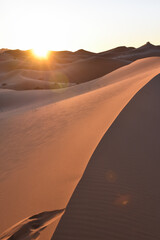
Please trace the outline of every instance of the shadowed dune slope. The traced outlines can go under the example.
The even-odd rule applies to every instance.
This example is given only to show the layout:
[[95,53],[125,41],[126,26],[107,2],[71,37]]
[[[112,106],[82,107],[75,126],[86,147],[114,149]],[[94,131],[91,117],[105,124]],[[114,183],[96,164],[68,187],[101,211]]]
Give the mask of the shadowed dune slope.
[[160,110],[160,73],[134,96],[128,104],[119,115],[104,136],[94,152],[82,178],[75,191],[68,205],[66,212],[62,218],[52,239],[57,240],[83,240],[103,240],[110,239],[115,240],[119,239],[128,240],[156,240],[160,239],[160,231],[159,227],[160,217],[160,190],[159,186],[160,178],[159,170],[160,166]]
[[[1,139],[0,150],[1,155],[0,162],[0,188],[1,192],[0,203],[0,234],[7,230],[17,223],[31,216],[44,212],[52,211],[55,209],[65,209],[74,190],[82,176],[90,158],[104,134],[125,106],[138,91],[156,75],[160,72],[160,57],[140,60],[123,67],[101,78],[86,83],[73,86],[60,94],[56,101],[54,97],[57,93],[44,90],[39,92],[43,98],[38,97],[38,102],[35,96],[35,91],[28,91],[33,101],[32,105],[26,90],[24,99],[15,91],[7,90],[1,90],[12,92],[12,99],[16,98],[13,105],[11,101],[7,104],[4,98],[3,112],[0,112],[0,135]],[[50,239],[58,223],[58,220],[53,223],[53,228],[47,227],[40,235],[40,240],[46,240]],[[22,106],[16,109],[16,105]],[[24,101],[19,104],[20,99]],[[96,209],[94,210],[97,215]],[[7,106],[5,107],[5,101]]]
[[62,69],[56,71],[61,72],[61,73],[65,74],[68,79],[69,82],[74,83],[81,83],[89,81],[103,76],[117,69],[130,63],[130,61],[126,60],[111,59],[107,59],[96,56],[97,57],[92,57],[88,59],[76,62],[76,63],[71,64],[64,68],[60,68]]

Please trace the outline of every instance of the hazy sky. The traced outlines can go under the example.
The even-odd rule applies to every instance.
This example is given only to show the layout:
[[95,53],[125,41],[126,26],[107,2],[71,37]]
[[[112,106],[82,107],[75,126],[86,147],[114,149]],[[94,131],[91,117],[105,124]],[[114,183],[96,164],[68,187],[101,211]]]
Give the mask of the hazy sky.
[[17,48],[22,49],[41,48],[53,50],[72,50],[72,51],[83,48],[84,49],[97,52],[105,50],[122,45],[138,47],[148,41],[158,45],[160,44],[160,0],[0,0],[0,48],[9,48],[13,49]]

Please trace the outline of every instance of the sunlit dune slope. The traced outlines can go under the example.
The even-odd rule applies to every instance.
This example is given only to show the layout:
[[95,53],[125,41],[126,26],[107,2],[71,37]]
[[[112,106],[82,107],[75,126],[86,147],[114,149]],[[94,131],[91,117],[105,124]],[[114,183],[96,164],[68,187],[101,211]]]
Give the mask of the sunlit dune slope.
[[[14,105],[10,104],[9,109],[3,105],[3,112],[0,112],[0,135],[2,140],[0,147],[1,158],[0,161],[1,166],[0,171],[0,188],[3,194],[0,200],[0,233],[17,223],[36,214],[65,208],[77,184],[81,178],[90,158],[102,137],[118,115],[129,101],[136,93],[140,89],[156,75],[160,72],[160,58],[156,57],[137,61],[127,66],[121,68],[101,78],[69,88],[58,97],[56,102],[54,102],[54,97],[57,93],[44,90],[44,97],[38,101],[34,100],[32,104],[27,105],[27,99],[21,107],[16,109],[16,99]],[[47,235],[43,235],[43,240],[48,239],[48,236],[52,234],[58,222],[56,220]],[[17,98],[17,105],[20,98],[17,97],[19,93],[17,91],[13,97]],[[24,98],[28,95],[25,93]],[[44,98],[48,98],[46,102]]]

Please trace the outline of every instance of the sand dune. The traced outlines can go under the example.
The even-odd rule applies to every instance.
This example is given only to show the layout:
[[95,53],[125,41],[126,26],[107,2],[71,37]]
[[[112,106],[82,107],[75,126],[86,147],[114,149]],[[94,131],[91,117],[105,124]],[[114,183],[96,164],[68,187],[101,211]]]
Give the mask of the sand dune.
[[89,51],[83,50],[85,49],[81,49],[79,50],[74,52],[73,54],[79,56],[86,57],[90,57],[95,55],[97,54]]
[[[85,59],[96,55],[96,53],[94,53],[81,49],[79,50],[74,52],[68,51],[50,51],[49,57],[52,62],[57,63],[71,63],[80,59]],[[23,51],[18,49],[17,50],[1,49],[0,50],[0,54],[3,53],[3,55],[7,55],[7,56],[12,58],[14,59],[23,60],[27,59],[31,61],[32,60],[34,60],[31,58],[32,54],[32,50]]]
[[[9,106],[5,107],[5,100],[3,105],[4,111],[0,113],[0,135],[2,140],[0,146],[1,160],[0,177],[1,175],[0,186],[2,194],[0,201],[0,210],[1,214],[0,223],[0,234],[25,218],[44,212],[52,211],[65,208],[77,184],[81,178],[90,158],[102,137],[118,115],[134,95],[155,76],[160,72],[160,57],[140,60],[128,65],[108,74],[104,77],[68,88],[63,92],[58,92],[43,90],[38,91],[44,98],[38,100],[32,96],[34,99],[32,105],[27,94],[34,95],[36,91],[25,91],[24,96],[24,108],[22,103],[17,109],[16,106],[20,100],[16,91],[8,90],[0,90],[3,91],[8,91],[17,98],[13,105],[10,100]],[[58,220],[53,223],[49,231],[45,235],[41,234],[43,240],[49,238],[58,224]],[[55,94],[58,98],[54,101]]]
[[0,70],[1,72],[5,72],[12,71],[18,69],[22,69],[39,70],[48,70],[48,71],[56,69],[60,67],[61,66],[58,62],[54,61],[54,58],[52,61],[44,60],[37,61],[37,59],[32,56],[34,55],[22,57],[15,57],[5,52],[2,54],[0,54]]
[[126,54],[126,53],[131,51],[132,50],[136,48],[132,47],[120,46],[122,47],[119,47],[106,51],[98,53],[99,56],[108,57],[106,58],[111,58],[115,57],[114,58],[120,55]]
[[[27,69],[19,69],[13,70],[15,66],[15,60],[10,60],[10,64],[7,60],[6,64],[7,68],[4,68],[3,63],[4,62],[0,63],[6,71],[0,74],[0,88],[6,89],[21,90],[45,89],[63,88],[71,86],[75,83],[80,83],[89,81],[95,79],[113,71],[114,70],[130,63],[129,61],[123,60],[106,59],[97,57],[93,57],[86,60],[82,60],[75,63],[70,64],[64,67],[63,66],[57,70],[42,71]],[[7,70],[11,64],[13,67],[12,71],[7,71]]]
[[144,58],[148,57],[159,56],[160,56],[160,46],[156,46],[152,44],[149,42],[146,43],[146,44],[138,48],[129,47],[125,47],[125,46],[115,48],[104,52],[98,53],[99,56],[102,56],[106,58],[120,59],[124,59],[129,61],[133,61]]
[[111,59],[107,59],[99,57],[95,56],[97,57],[92,57],[85,60],[83,60],[73,63],[69,65],[64,68],[61,68],[61,69],[57,71],[63,74],[67,77],[67,78],[69,82],[74,83],[81,83],[85,82],[98,78],[115,70],[130,63],[130,61],[122,60]]
[[122,59],[131,60],[129,61],[134,61],[138,59],[146,58],[147,57],[160,56],[160,46],[155,46],[153,45],[149,42],[146,43],[146,44],[136,49],[131,50],[126,52],[119,55],[118,58]]
[[0,74],[0,87],[3,89],[22,90],[26,90],[43,89],[54,89],[68,87],[73,85],[73,83],[69,83],[67,77],[60,73],[56,73],[53,71],[42,71],[17,69],[13,71],[7,72]]
[[[97,53],[91,52],[81,49],[77,51],[73,52],[69,51],[50,51],[50,59],[54,64],[52,67],[57,63],[64,63],[69,64],[67,63],[72,63],[79,60],[85,60],[88,58],[94,57],[111,58],[116,58],[125,59],[129,61],[134,61],[138,59],[149,57],[158,56],[160,56],[160,46],[156,46],[152,44],[148,41],[146,44],[142,46],[137,48],[131,47],[122,46],[118,47],[105,51]],[[6,55],[11,58],[16,60],[22,60],[29,59],[31,62],[31,54],[32,56],[31,50],[24,51],[18,50],[17,50],[0,49],[0,55],[1,57]],[[37,68],[36,65],[31,67]],[[37,63],[35,62],[34,62],[35,65]],[[46,68],[45,66],[42,67]],[[33,58],[32,61],[33,62]]]
[[[155,46],[148,42],[145,45],[138,48],[128,47],[123,46],[112,49],[104,52],[98,53],[94,53],[86,51],[82,49],[75,52],[65,51],[55,52],[57,51],[51,51],[48,60],[44,60],[38,61],[33,56],[30,50],[26,51],[14,50],[3,50],[0,56],[0,88],[8,89],[21,90],[46,89],[52,89],[70,86],[71,83],[81,83],[89,81],[103,76],[111,72],[136,60],[144,58],[156,56],[160,56],[160,46]],[[11,75],[16,74],[14,79],[9,77],[9,73]],[[60,82],[60,86],[54,83]]]
[[11,239],[22,240],[38,239],[41,231],[43,230],[52,222],[64,212],[64,208],[63,210],[57,210],[48,212],[44,212],[30,217],[18,223],[5,232],[1,238],[3,240],[7,240]]
[[119,115],[102,139],[91,158],[86,170],[71,199],[69,203],[65,214],[62,218],[53,237],[54,240],[67,239],[82,239],[86,240],[95,239],[121,239],[125,240],[132,239],[137,240],[141,239],[156,240],[160,239],[160,230],[158,225],[160,221],[160,208],[159,201],[160,195],[159,184],[160,180],[159,169],[160,150],[159,146],[160,122],[160,73],[135,95]]

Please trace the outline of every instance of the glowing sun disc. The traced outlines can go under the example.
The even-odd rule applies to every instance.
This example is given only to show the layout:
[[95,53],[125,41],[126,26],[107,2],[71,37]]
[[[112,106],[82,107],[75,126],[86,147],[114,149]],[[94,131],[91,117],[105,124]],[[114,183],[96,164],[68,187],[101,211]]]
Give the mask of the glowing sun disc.
[[39,58],[47,58],[48,56],[49,51],[45,49],[41,48],[34,48],[32,51],[35,56]]

